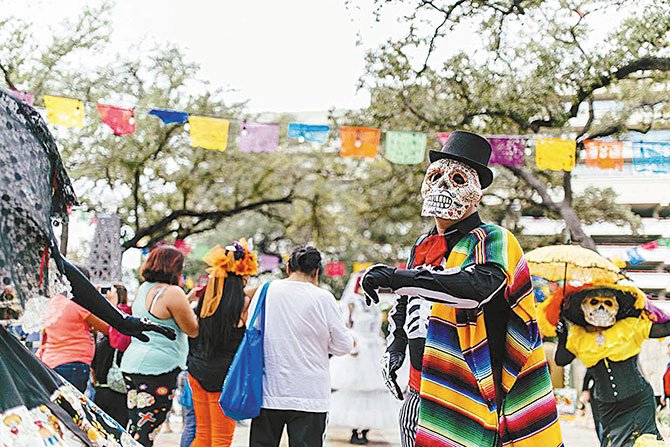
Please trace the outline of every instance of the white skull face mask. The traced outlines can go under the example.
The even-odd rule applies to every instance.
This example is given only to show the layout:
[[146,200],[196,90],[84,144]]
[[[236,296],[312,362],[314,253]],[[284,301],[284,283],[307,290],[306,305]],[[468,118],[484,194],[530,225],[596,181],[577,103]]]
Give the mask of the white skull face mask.
[[450,220],[458,220],[462,218],[469,207],[479,202],[482,196],[481,186],[478,175],[475,169],[461,162],[450,159],[444,158],[435,161],[429,166],[422,186],[421,193],[424,200],[421,215],[427,217],[437,217]]
[[582,302],[581,306],[586,322],[596,327],[600,327],[605,328],[614,325],[619,308],[619,304],[614,293],[602,292],[596,292],[586,295]]

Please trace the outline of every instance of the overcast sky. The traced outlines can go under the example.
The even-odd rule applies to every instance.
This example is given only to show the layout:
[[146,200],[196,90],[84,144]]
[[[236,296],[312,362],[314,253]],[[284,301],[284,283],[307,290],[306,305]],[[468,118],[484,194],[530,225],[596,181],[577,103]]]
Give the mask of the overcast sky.
[[[182,47],[191,59],[202,66],[200,77],[215,85],[235,91],[228,96],[236,100],[249,99],[249,111],[305,111],[326,110],[331,107],[342,108],[355,108],[367,106],[369,99],[367,92],[356,92],[356,84],[364,69],[364,56],[366,49],[375,47],[393,31],[390,25],[375,24],[371,12],[371,1],[363,0],[357,3],[362,9],[346,9],[344,0],[247,0],[243,1],[203,0],[178,1],[174,0],[117,0],[114,15],[113,50],[119,51],[140,41],[159,42],[170,41]],[[43,26],[60,21],[68,16],[77,16],[85,0],[48,0],[8,1],[0,3],[18,16]],[[358,36],[363,36],[364,45],[357,45]]]

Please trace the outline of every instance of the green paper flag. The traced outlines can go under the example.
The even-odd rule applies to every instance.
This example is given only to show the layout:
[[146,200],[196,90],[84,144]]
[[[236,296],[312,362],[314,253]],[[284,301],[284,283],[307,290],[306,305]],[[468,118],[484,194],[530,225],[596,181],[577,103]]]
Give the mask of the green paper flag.
[[418,164],[423,162],[425,158],[425,153],[427,142],[427,136],[425,133],[411,132],[390,131],[386,132],[385,149],[385,158],[391,162],[397,164]]
[[200,260],[209,252],[210,247],[204,244],[198,244],[192,249],[191,253],[194,258]]

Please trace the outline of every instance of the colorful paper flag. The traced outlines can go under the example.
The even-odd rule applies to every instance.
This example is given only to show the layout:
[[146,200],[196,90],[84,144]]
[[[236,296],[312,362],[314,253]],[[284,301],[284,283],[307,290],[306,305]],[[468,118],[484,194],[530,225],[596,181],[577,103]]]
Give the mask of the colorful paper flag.
[[666,142],[633,142],[633,164],[635,172],[646,173],[670,173],[670,143]]
[[153,109],[148,112],[148,114],[158,117],[165,124],[185,124],[188,120],[189,116],[187,112],[170,110],[158,109]]
[[408,132],[391,131],[386,132],[385,149],[385,158],[393,163],[400,164],[418,164],[423,162],[425,158],[425,153],[427,142],[427,136],[425,133],[413,132]]
[[623,142],[617,141],[585,140],[584,142],[585,156],[585,163],[587,167],[596,167],[602,169],[615,169],[621,171],[623,170]]
[[193,289],[195,286],[195,282],[192,276],[188,276],[185,281],[185,285],[187,289]]
[[191,245],[183,239],[176,239],[174,245],[174,247],[178,249],[180,251],[185,255],[187,255],[191,253],[192,249]]
[[670,238],[660,238],[655,241],[658,245],[666,248],[670,248]]
[[209,251],[210,247],[209,247],[205,244],[197,244],[192,250],[192,256],[196,259],[201,260]]
[[487,139],[491,145],[491,152],[490,163],[506,166],[519,167],[523,167],[525,158],[525,142],[523,138],[510,136],[506,136],[504,137],[487,137]]
[[438,132],[437,131],[436,136],[441,147],[442,146],[443,146],[448,138],[451,132]]
[[326,263],[325,268],[325,274],[330,277],[340,277],[344,276],[345,272],[345,263],[338,261],[334,261]]
[[617,254],[608,259],[616,266],[621,269],[626,267],[627,263],[626,262],[621,256]]
[[363,271],[372,266],[373,264],[370,262],[354,262],[353,267],[353,272]]
[[120,136],[135,133],[136,127],[134,109],[121,108],[119,107],[109,105],[97,104],[98,112],[102,122],[111,128],[114,134],[115,135]]
[[190,116],[188,121],[190,128],[189,130],[191,142],[191,146],[214,150],[225,151],[227,145],[229,125],[229,121],[225,119],[200,116]]
[[321,144],[325,144],[329,134],[330,128],[328,125],[318,125],[298,123],[289,123],[288,128],[288,138],[295,138],[299,140],[299,142],[312,142]]
[[278,269],[280,265],[281,259],[280,257],[273,255],[265,254],[261,254],[258,259],[260,271],[272,271]]
[[241,152],[275,152],[279,143],[279,124],[272,124],[249,122],[242,122],[240,132],[239,148]]
[[659,245],[658,241],[650,241],[640,245],[640,248],[642,248],[646,250],[654,250],[660,247],[660,243]]
[[340,128],[340,136],[341,142],[340,157],[356,157],[375,158],[378,153],[381,129],[362,127],[344,126]]
[[69,127],[84,128],[84,105],[82,101],[76,99],[44,95],[44,103],[47,110],[47,119],[50,124]]
[[556,138],[536,138],[536,163],[538,168],[542,170],[567,171],[571,171],[575,165],[575,159],[576,141]]
[[635,247],[628,250],[627,250],[626,254],[628,257],[628,261],[632,266],[636,266],[646,261],[645,260],[640,254],[637,247]]
[[11,94],[16,98],[24,102],[30,106],[34,106],[34,95],[30,93],[12,89],[11,91],[10,89]]

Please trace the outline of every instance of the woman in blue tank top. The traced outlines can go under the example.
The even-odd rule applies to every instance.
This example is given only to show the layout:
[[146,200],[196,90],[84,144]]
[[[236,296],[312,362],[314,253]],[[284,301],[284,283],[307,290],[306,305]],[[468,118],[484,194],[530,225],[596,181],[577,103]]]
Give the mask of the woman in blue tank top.
[[197,291],[196,288],[187,296],[178,285],[183,269],[184,255],[172,245],[162,245],[152,250],[141,269],[141,275],[145,282],[141,284],[132,307],[133,315],[173,328],[177,335],[176,340],[171,340],[160,334],[150,334],[148,342],[142,342],[136,339],[132,340],[123,357],[121,367],[128,391],[127,401],[129,416],[128,433],[144,446],[152,446],[161,424],[165,421],[174,393],[179,372],[186,367],[186,360],[188,353],[188,337],[198,337],[198,323],[196,317],[189,304]]

